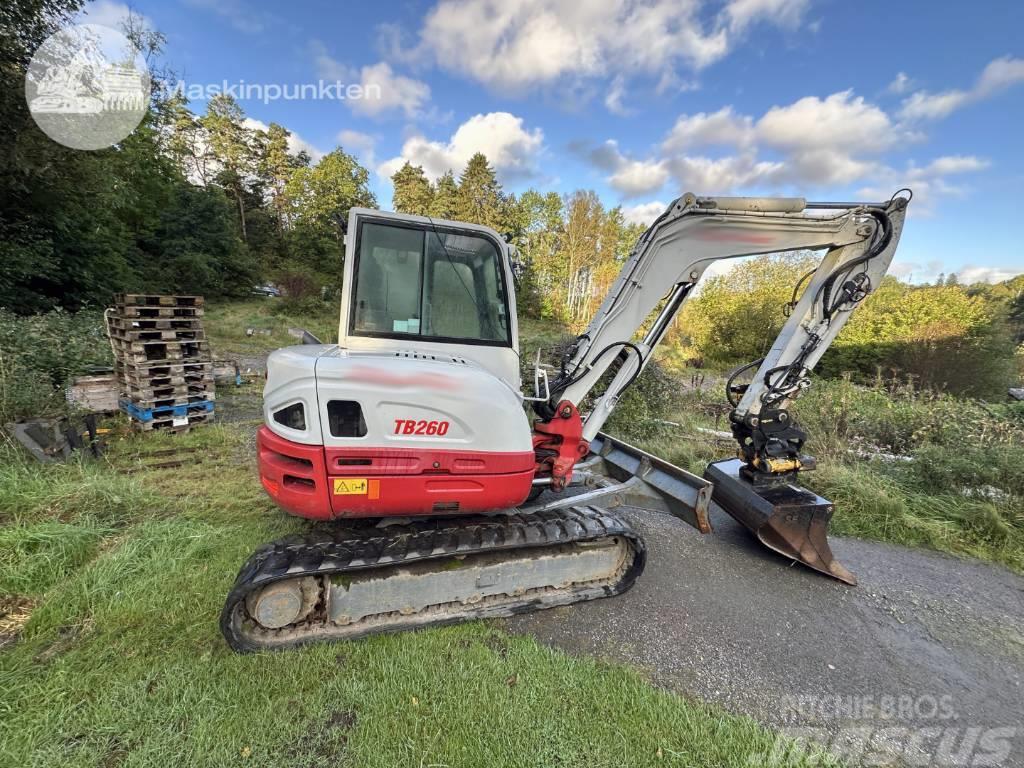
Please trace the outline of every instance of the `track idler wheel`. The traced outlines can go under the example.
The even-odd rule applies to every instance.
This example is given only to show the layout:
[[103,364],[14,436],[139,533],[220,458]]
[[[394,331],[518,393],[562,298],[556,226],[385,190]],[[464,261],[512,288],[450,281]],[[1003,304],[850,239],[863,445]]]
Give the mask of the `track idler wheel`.
[[857,577],[835,560],[827,539],[827,529],[835,507],[831,502],[802,487],[786,484],[763,488],[757,488],[739,474],[743,464],[738,458],[709,464],[704,477],[713,483],[713,501],[754,534],[763,545],[791,559],[798,561],[815,570],[851,585],[856,585]]

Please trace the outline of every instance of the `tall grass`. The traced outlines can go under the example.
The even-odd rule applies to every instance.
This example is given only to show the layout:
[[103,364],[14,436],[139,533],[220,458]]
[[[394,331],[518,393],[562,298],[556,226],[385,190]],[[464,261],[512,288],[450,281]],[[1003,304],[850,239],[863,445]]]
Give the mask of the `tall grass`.
[[[984,558],[1024,573],[1024,464],[1019,460],[1024,439],[1024,409],[1018,404],[994,404],[921,390],[903,381],[879,381],[869,388],[843,380],[818,380],[792,409],[810,437],[805,450],[819,460],[819,470],[802,474],[801,482],[836,503],[833,532]],[[653,429],[639,439],[640,446],[700,475],[708,462],[734,454],[735,446],[730,439],[718,439],[699,429],[728,429],[718,387],[686,390],[672,419],[680,425],[670,435]]]

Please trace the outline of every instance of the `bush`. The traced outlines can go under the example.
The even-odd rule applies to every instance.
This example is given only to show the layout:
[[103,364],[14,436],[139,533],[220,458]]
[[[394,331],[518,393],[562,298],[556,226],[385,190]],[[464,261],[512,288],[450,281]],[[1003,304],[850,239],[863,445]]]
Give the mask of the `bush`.
[[[681,391],[678,380],[670,374],[656,361],[651,361],[636,380],[621,397],[604,429],[618,436],[630,440],[654,437],[668,432],[672,428],[664,422],[680,403]],[[594,391],[603,391],[600,386]]]
[[999,309],[987,303],[983,297],[970,295],[961,285],[913,287],[889,277],[856,312],[823,359],[819,369],[825,376],[851,372],[860,380],[868,380],[882,372],[886,375],[912,377],[923,387],[978,396],[1002,395],[1014,376],[1013,341]]
[[91,366],[109,366],[113,362],[100,311],[66,312],[58,309],[41,315],[21,316],[0,309],[0,422],[58,412],[65,408],[64,388],[71,378],[84,372]]
[[867,448],[900,454],[908,454],[925,445],[935,445],[958,450],[967,445],[992,445],[1024,441],[1024,418],[1018,414],[1024,411],[1013,404],[995,406],[926,389],[920,389],[905,381],[877,379],[871,387],[856,385],[848,377],[840,380],[815,380],[813,385],[792,407],[796,417],[811,435],[814,450],[841,451],[867,442]]

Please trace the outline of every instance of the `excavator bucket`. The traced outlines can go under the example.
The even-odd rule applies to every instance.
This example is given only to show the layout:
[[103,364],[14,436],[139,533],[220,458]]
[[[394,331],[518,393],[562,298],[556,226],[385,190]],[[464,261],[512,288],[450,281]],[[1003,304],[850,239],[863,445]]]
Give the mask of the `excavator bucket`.
[[835,507],[831,502],[806,489],[788,483],[766,488],[757,488],[739,475],[743,464],[738,458],[709,464],[704,477],[713,483],[712,501],[752,532],[766,547],[822,573],[851,585],[857,585],[856,576],[835,560],[827,539],[827,528]]

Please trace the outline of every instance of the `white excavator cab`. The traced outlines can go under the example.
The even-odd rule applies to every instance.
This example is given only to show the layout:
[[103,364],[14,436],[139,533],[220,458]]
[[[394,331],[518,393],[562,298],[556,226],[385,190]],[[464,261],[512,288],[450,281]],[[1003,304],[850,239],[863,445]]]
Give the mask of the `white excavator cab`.
[[346,349],[452,356],[471,360],[514,389],[520,391],[519,343],[510,249],[495,230],[482,226],[354,207],[349,214],[344,267],[344,285],[339,328],[339,346]]

